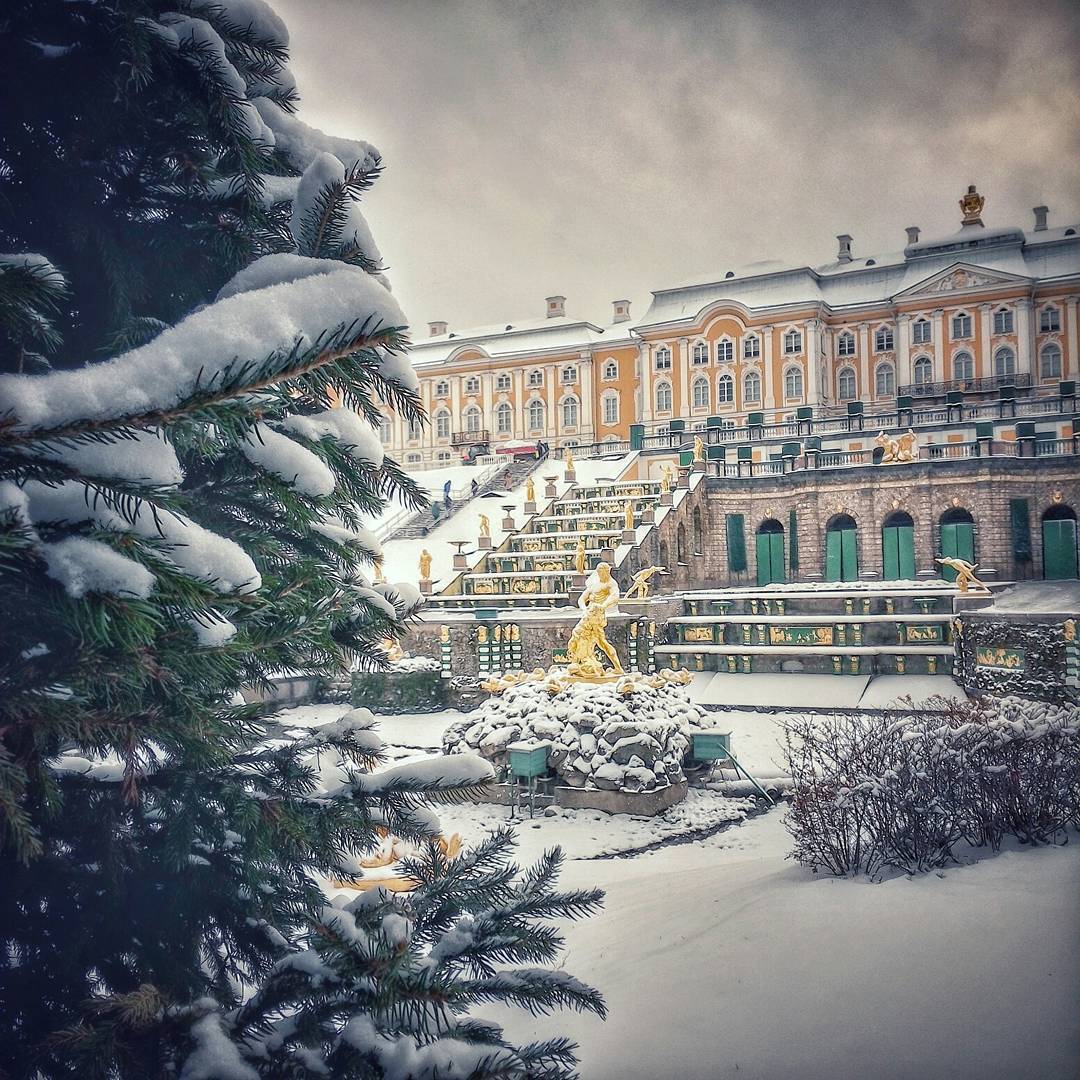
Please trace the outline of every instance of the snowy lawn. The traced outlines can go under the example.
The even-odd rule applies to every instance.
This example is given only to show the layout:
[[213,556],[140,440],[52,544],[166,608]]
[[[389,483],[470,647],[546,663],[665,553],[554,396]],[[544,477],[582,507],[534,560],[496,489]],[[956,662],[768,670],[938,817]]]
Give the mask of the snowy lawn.
[[[582,1076],[590,1080],[777,1080],[788,1077],[835,1080],[873,1075],[877,1080],[1064,1080],[1080,1074],[1080,932],[1080,842],[1061,848],[1014,850],[915,879],[898,877],[879,884],[814,876],[786,859],[791,841],[782,823],[783,807],[742,822],[748,803],[693,789],[685,801],[654,820],[576,811],[519,823],[520,855],[525,862],[556,843],[567,853],[562,887],[602,887],[608,895],[602,914],[566,928],[566,970],[600,988],[611,1007],[607,1022],[569,1014],[537,1019],[495,1007],[488,1012],[520,1040],[565,1032],[581,1044]],[[734,712],[718,715],[718,726],[732,730],[735,754],[762,777],[779,772],[778,722],[766,713]],[[459,713],[381,717],[380,730],[395,763],[437,751],[443,730]],[[446,832],[460,832],[466,843],[506,820],[506,807],[465,805],[438,808]],[[299,707],[286,715],[299,727],[337,719],[345,706]],[[658,843],[664,845],[626,858],[602,857]],[[702,837],[698,830],[733,822]]]

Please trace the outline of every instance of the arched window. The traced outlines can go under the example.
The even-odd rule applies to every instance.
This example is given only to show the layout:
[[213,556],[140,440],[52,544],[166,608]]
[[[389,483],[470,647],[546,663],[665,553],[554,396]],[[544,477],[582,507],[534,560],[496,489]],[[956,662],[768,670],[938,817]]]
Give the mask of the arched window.
[[922,318],[917,318],[912,325],[912,343],[917,345],[930,343],[932,339],[932,325],[929,320]]
[[837,337],[837,355],[841,357],[849,357],[854,356],[856,350],[855,337],[850,331],[844,331]]
[[542,430],[545,425],[545,406],[541,399],[534,398],[528,403],[527,411],[529,428],[532,430]]
[[971,354],[965,351],[962,351],[955,354],[953,358],[953,379],[959,381],[969,381],[974,379],[974,363]]
[[802,334],[797,330],[793,329],[786,332],[783,338],[784,354],[798,354],[802,349]]
[[496,383],[496,391],[509,391],[511,387],[511,376],[505,372],[497,376]]
[[663,381],[656,385],[656,407],[658,412],[670,412],[672,409],[672,388],[670,383]]
[[895,394],[895,375],[893,365],[889,363],[882,363],[877,366],[875,374],[875,393],[877,397],[887,397]]
[[541,387],[544,383],[544,374],[542,370],[538,369],[534,369],[528,373],[528,385],[530,388]]
[[745,403],[759,403],[761,399],[761,377],[759,373],[755,371],[751,371],[746,374],[744,380],[744,387],[743,398]]
[[465,422],[465,430],[469,433],[476,433],[480,431],[482,427],[482,412],[479,407],[472,405],[465,409],[463,415]]
[[478,377],[474,376],[469,376],[464,383],[464,392],[467,394],[476,394],[480,392],[480,381]]
[[838,399],[841,401],[847,401],[854,400],[857,395],[857,380],[855,370],[851,367],[844,367],[839,371],[837,379],[838,391]]
[[497,434],[503,435],[510,434],[512,430],[512,408],[508,403],[502,402],[497,405],[494,410],[496,430]]
[[709,363],[709,352],[707,343],[699,342],[693,346],[692,355],[692,363],[695,365],[704,365]]
[[422,422],[418,419],[409,420],[408,427],[408,438],[411,440],[418,440],[422,437],[423,429]]
[[618,378],[618,365],[617,361],[613,359],[608,359],[603,366],[603,378],[606,380],[614,380]]
[[445,409],[438,409],[434,415],[436,437],[442,439],[449,438],[451,434],[451,415],[449,411]]
[[1014,318],[1012,310],[1003,307],[994,312],[993,321],[993,332],[995,335],[1012,333],[1014,329]]
[[790,367],[785,370],[784,377],[784,390],[785,398],[791,400],[801,400],[803,396],[803,376],[801,368],[795,367]]
[[380,420],[379,429],[381,442],[385,445],[389,445],[392,440],[392,424],[389,418],[384,417]]
[[441,380],[436,383],[434,393],[436,397],[445,398],[450,396],[450,389],[449,382],[445,380]]
[[619,396],[617,392],[613,391],[606,391],[602,397],[602,415],[603,423],[607,425],[617,424],[619,420]]
[[1016,366],[1016,361],[1015,354],[1011,348],[1007,347],[1001,347],[994,352],[994,372],[995,376],[1006,376],[1015,374]]
[[729,375],[724,375],[719,378],[717,389],[717,402],[722,405],[733,402],[734,398],[734,379]]
[[1062,355],[1060,347],[1054,343],[1047,343],[1040,352],[1040,377],[1044,379],[1060,378],[1062,373]]
[[656,370],[670,370],[672,366],[672,361],[671,350],[665,346],[660,346],[655,353],[655,366]]
[[913,367],[914,382],[916,386],[924,387],[930,384],[933,378],[933,369],[932,360],[926,356],[920,356],[915,359]]
[[728,363],[733,360],[734,352],[733,342],[727,338],[722,338],[717,342],[716,347],[717,361],[721,363]]
[[752,334],[743,339],[743,357],[746,359],[755,359],[760,357],[760,339],[755,335]]
[[1048,306],[1040,311],[1040,317],[1039,328],[1041,333],[1060,332],[1060,313],[1058,309],[1052,306]]
[[710,392],[709,383],[707,379],[703,377],[698,377],[693,381],[692,388],[692,404],[694,408],[708,408],[710,403]]
[[968,339],[972,337],[972,318],[970,314],[963,312],[958,312],[951,318],[951,324],[952,338],[955,340]]
[[578,381],[578,371],[576,366],[572,365],[568,365],[562,369],[561,378],[563,384],[572,384]]
[[876,352],[891,351],[894,347],[894,337],[892,328],[883,326],[876,330],[874,339]]
[[564,398],[561,403],[562,413],[562,420],[563,426],[567,428],[578,426],[579,408],[579,403],[577,398],[571,395]]

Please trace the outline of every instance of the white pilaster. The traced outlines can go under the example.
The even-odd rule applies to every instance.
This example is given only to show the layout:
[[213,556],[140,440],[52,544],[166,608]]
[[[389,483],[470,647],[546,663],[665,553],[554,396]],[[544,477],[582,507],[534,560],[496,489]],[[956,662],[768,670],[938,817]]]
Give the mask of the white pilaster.
[[594,376],[592,359],[588,353],[580,353],[578,361],[578,365],[581,394],[580,428],[584,442],[596,439],[596,427],[594,417]]
[[1031,373],[1034,369],[1033,359],[1035,351],[1034,334],[1033,304],[1030,299],[1025,298],[1017,302],[1016,322],[1017,336],[1017,373]]
[[558,384],[557,386],[558,370],[554,365],[549,365],[544,369],[548,403],[547,414],[547,438],[552,439],[557,438],[560,426],[557,404]]
[[1071,296],[1066,299],[1065,308],[1066,319],[1065,326],[1065,334],[1066,348],[1064,352],[1062,367],[1062,378],[1075,378],[1076,373],[1080,367],[1080,355],[1078,355],[1078,297]]
[[859,323],[858,328],[858,365],[859,373],[858,398],[865,401],[869,397],[870,381],[870,369],[871,337],[868,323]]
[[821,398],[821,321],[817,319],[810,319],[806,325],[805,346],[806,354],[806,376],[804,383],[807,404],[811,406],[819,405]]
[[673,396],[673,416],[688,419],[692,416],[692,402],[690,386],[689,349],[689,338],[683,337],[678,339],[678,366],[679,378],[678,397]]
[[979,336],[981,348],[981,355],[977,354],[977,365],[975,371],[976,377],[994,376],[993,347],[991,329],[991,319],[992,305],[988,303],[979,304],[980,329]]
[[911,330],[910,326],[911,318],[910,314],[902,313],[897,316],[896,339],[896,388],[898,393],[900,386],[911,384],[913,378],[911,369],[910,338]]
[[947,320],[943,309],[935,309],[932,314],[933,356],[934,367],[933,376],[933,381],[945,380],[951,377],[951,372],[945,372],[945,351],[946,329]]
[[777,409],[778,402],[783,402],[782,380],[783,376],[782,369],[779,376],[779,385],[773,367],[773,327],[769,325],[755,329],[760,341],[760,353],[763,377],[763,404],[766,409]]
[[650,349],[647,343],[643,342],[639,345],[638,366],[639,370],[640,406],[640,414],[642,421],[650,421],[653,416],[653,380]]
[[515,439],[527,440],[528,431],[525,386],[525,372],[523,368],[517,366],[512,373],[513,403],[513,431]]

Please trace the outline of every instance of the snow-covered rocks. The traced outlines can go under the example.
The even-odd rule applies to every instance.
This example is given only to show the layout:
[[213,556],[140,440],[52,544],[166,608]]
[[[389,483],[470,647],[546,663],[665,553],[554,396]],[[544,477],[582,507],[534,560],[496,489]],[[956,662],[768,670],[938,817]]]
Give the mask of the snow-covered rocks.
[[508,744],[529,740],[550,742],[549,761],[562,783],[572,787],[644,793],[684,781],[683,764],[690,747],[692,729],[709,726],[703,711],[691,702],[684,687],[668,680],[655,687],[644,679],[630,679],[616,684],[567,683],[554,695],[548,683],[540,680],[523,682],[489,698],[478,710],[449,726],[444,736],[445,753],[478,753],[501,769],[509,763]]

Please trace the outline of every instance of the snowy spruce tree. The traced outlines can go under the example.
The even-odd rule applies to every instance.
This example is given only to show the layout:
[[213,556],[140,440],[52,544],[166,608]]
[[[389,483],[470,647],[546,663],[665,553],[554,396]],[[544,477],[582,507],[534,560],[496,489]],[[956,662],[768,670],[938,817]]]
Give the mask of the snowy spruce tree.
[[[0,504],[0,958],[0,1077],[207,1080],[324,1077],[572,1077],[575,1047],[563,1039],[517,1047],[472,1011],[490,1001],[539,1012],[566,1006],[604,1013],[597,993],[551,966],[562,940],[545,921],[594,911],[599,893],[555,891],[559,852],[524,872],[512,863],[512,836],[502,830],[449,864],[432,838],[440,826],[428,803],[471,796],[492,776],[486,763],[465,757],[386,769],[371,714],[363,708],[299,735],[238,693],[292,669],[328,677],[375,660],[379,641],[401,633],[420,600],[412,587],[373,584],[369,570],[379,547],[361,523],[392,494],[417,503],[417,489],[383,453],[375,429],[380,398],[409,419],[421,418],[404,326],[359,203],[381,168],[372,146],[325,135],[298,120],[284,25],[261,0],[14,0],[1,15],[5,113],[0,125],[0,325]],[[412,894],[365,893],[348,903],[322,885],[354,873],[384,827],[419,844]]]

